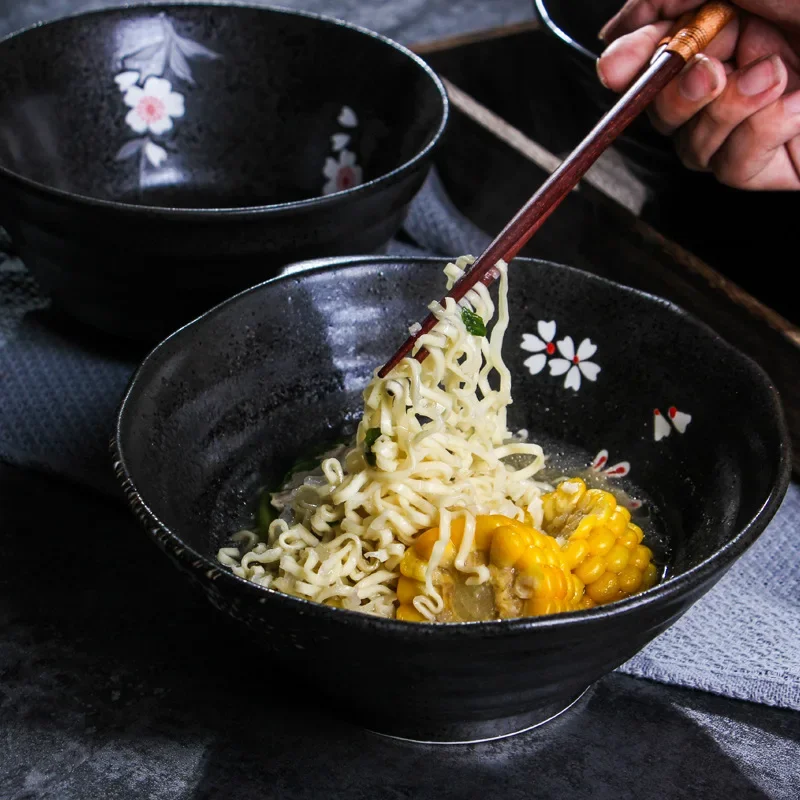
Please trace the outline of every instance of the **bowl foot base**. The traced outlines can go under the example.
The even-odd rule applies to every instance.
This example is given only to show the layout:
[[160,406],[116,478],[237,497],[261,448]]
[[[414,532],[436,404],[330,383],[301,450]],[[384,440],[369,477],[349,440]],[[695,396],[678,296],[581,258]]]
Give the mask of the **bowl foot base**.
[[438,744],[442,745],[473,744],[492,741],[517,735],[539,727],[555,719],[576,705],[592,687],[587,687],[565,703],[561,702],[553,703],[539,708],[535,711],[503,718],[481,721],[432,723],[420,725],[418,729],[398,730],[379,730],[375,727],[365,726],[369,732],[386,738],[422,744]]

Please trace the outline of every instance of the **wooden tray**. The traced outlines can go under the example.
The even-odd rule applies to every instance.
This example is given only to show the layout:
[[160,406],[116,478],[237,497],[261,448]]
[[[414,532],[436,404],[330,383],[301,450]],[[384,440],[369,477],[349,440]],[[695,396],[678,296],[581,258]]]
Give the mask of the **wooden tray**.
[[[611,150],[545,224],[521,254],[569,264],[671,300],[707,323],[727,340],[760,364],[768,373],[782,396],[796,453],[800,453],[800,328],[680,245],[660,234],[655,228],[637,217],[645,188],[629,170],[620,155]],[[449,132],[436,160],[437,170],[454,204],[467,218],[494,236],[561,160],[550,148],[557,146],[558,134],[545,125],[542,130],[543,143],[527,135],[470,94],[470,78],[478,79],[485,69],[502,69],[503,53],[512,37],[531,37],[534,23],[414,46],[446,81],[453,108]],[[552,40],[539,31],[535,46],[554,49]],[[557,95],[564,104],[570,102],[567,90]],[[795,472],[800,475],[800,460],[795,456]],[[569,131],[570,141],[576,141],[574,129]]]

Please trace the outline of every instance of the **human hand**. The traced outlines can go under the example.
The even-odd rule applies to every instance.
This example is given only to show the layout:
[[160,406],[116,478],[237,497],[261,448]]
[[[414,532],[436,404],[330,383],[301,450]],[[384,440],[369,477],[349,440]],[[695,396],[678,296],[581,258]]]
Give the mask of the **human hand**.
[[[751,190],[800,190],[800,4],[792,0],[736,0],[742,12],[657,97],[647,111],[658,131],[674,136],[678,153],[684,165],[694,170],[711,171],[724,185]],[[701,0],[630,0],[600,33],[608,46],[597,63],[598,75],[605,86],[618,92],[625,90],[650,59],[660,40],[669,32],[678,16],[701,5]]]

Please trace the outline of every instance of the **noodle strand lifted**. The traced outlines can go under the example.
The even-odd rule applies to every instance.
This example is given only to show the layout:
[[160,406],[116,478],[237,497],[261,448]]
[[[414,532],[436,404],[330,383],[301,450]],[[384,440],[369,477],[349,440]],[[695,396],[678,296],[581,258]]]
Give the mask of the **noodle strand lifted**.
[[[234,536],[234,545],[220,549],[217,560],[242,578],[298,597],[392,618],[398,609],[397,585],[402,557],[423,531],[439,528],[425,571],[424,591],[412,601],[415,609],[430,621],[442,612],[443,600],[433,578],[451,539],[457,545],[454,567],[470,587],[489,582],[490,569],[472,558],[478,515],[502,515],[540,529],[543,516],[541,493],[549,488],[533,479],[545,462],[539,445],[515,440],[507,427],[507,409],[511,402],[511,374],[502,359],[502,343],[509,323],[507,266],[501,260],[497,309],[487,288],[479,284],[458,304],[448,298],[444,307],[435,302],[428,306],[438,319],[436,327],[416,343],[430,352],[423,364],[406,357],[386,379],[373,378],[363,393],[364,411],[354,443],[345,453],[323,459],[320,470],[291,492],[273,494],[273,504],[282,510],[281,517],[271,523],[265,541],[247,530]],[[463,257],[445,267],[449,290],[474,259]],[[511,455],[528,457],[530,463],[519,470],[503,461]],[[497,311],[497,318],[489,334],[485,331]],[[451,537],[457,523],[460,539]]]

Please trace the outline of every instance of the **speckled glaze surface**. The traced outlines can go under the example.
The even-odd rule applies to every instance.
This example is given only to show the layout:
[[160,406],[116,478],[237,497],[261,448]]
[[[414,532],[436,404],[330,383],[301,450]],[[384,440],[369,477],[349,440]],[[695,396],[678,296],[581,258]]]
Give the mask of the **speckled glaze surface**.
[[[319,606],[246,583],[219,567],[214,558],[217,547],[250,518],[255,487],[275,481],[294,458],[329,438],[355,429],[362,388],[434,297],[442,295],[442,261],[364,258],[326,261],[313,270],[276,279],[235,297],[169,337],[143,362],[123,400],[112,446],[118,475],[132,506],[154,540],[218,608],[249,628],[251,639],[310,680],[351,718],[376,731],[425,740],[461,740],[498,736],[547,718],[669,626],[724,573],[769,522],[786,489],[789,473],[787,434],[778,398],[763,371],[702,325],[671,304],[566,267],[521,258],[512,266],[511,321],[503,353],[515,380],[510,424],[541,438],[624,459],[637,485],[649,496],[670,536],[670,578],[646,593],[604,608],[544,618],[442,626],[401,623]],[[364,675],[393,675],[378,691],[365,691]]]
[[67,312],[111,332],[157,340],[213,304],[276,273],[285,263],[311,257],[375,251],[388,241],[400,225],[408,203],[422,183],[446,123],[448,103],[441,83],[420,59],[389,40],[338,21],[291,11],[232,4],[165,4],[92,12],[29,29],[0,42],[0,218],[28,266]]

